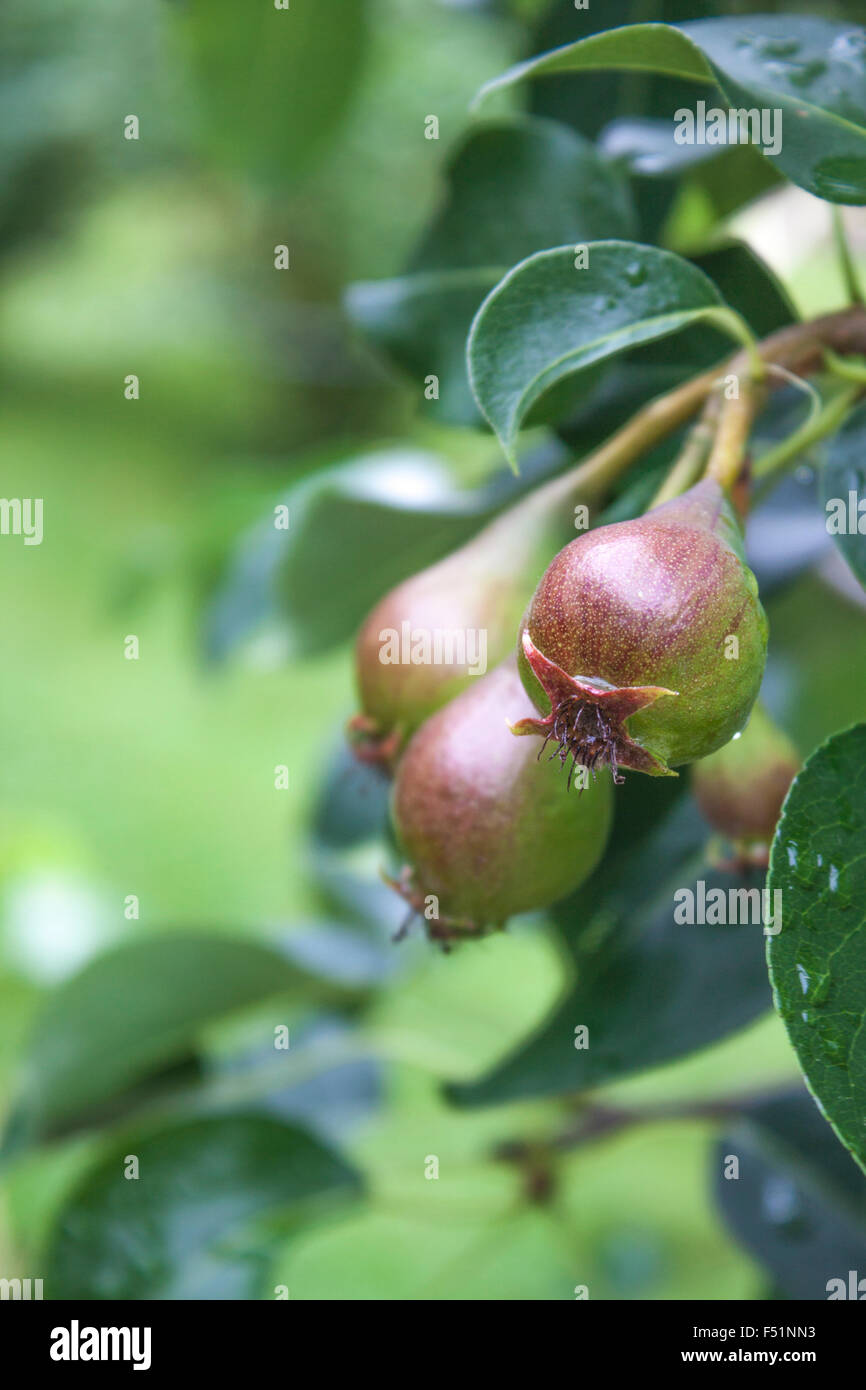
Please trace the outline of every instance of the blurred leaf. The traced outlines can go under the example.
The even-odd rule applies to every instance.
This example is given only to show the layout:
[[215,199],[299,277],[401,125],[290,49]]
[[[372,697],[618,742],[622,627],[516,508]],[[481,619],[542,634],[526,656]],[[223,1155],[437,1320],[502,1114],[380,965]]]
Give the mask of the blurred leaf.
[[540,249],[569,241],[584,242],[603,237],[629,237],[636,229],[627,186],[621,175],[582,137],[555,122],[515,116],[473,128],[448,163],[444,202],[410,261],[409,273],[399,279],[355,285],[347,292],[347,311],[368,337],[414,378],[420,388],[431,373],[439,378],[439,399],[426,402],[429,412],[459,425],[480,423],[465,372],[465,342],[474,314],[485,295],[516,262]]
[[674,174],[678,175],[696,165],[718,156],[720,147],[712,145],[680,144],[674,140],[675,127],[670,118],[639,117],[613,119],[601,132],[599,138],[599,149],[608,159],[622,161],[630,174],[648,177]]
[[[315,1017],[299,1030],[293,1030],[291,1052],[293,1062],[302,1075],[272,1090],[262,1098],[262,1108],[282,1119],[299,1122],[327,1142],[339,1143],[362,1122],[368,1121],[381,1107],[384,1097],[384,1068],[379,1060],[365,1053],[365,1044],[357,1030],[337,1015]],[[337,1053],[342,1053],[340,1060],[332,1060]]]
[[825,514],[825,525],[857,578],[866,588],[866,402],[852,413],[830,443],[822,477],[822,498]]
[[[505,475],[474,491],[460,491],[441,458],[415,447],[397,446],[359,456],[338,466],[319,471],[297,484],[281,501],[288,510],[288,529],[277,529],[273,514],[241,538],[223,581],[211,601],[205,627],[206,650],[212,658],[222,659],[266,619],[283,625],[293,654],[317,653],[351,637],[372,605],[396,583],[456,548],[528,483],[517,484]],[[532,475],[559,460],[560,448],[544,451],[531,466]]]
[[406,949],[396,950],[393,938],[406,916],[406,904],[381,877],[388,861],[386,845],[392,834],[389,815],[390,781],[376,766],[360,762],[345,744],[341,744],[328,767],[313,815],[309,849],[311,866],[326,902],[370,934],[363,938],[379,965],[381,977],[392,974],[406,964]]
[[486,299],[475,319],[467,348],[471,381],[478,403],[493,426],[511,463],[518,431],[538,399],[559,382],[625,350],[669,335],[700,319],[719,316],[725,305],[714,285],[694,265],[671,253],[629,242],[605,241],[589,244],[587,266],[576,268],[574,246],[566,246],[538,253],[515,267]]
[[[693,802],[675,782],[671,791],[639,776],[620,787],[612,848],[589,882],[555,910],[575,957],[577,982],[537,1034],[477,1083],[452,1087],[449,1094],[460,1104],[493,1104],[517,1098],[586,1090],[686,1055],[746,1025],[771,1005],[762,963],[762,925],[681,925],[674,921],[677,890],[704,891],[761,889],[761,877],[720,870],[710,863],[705,850],[709,832]],[[586,1025],[590,1042],[584,1050],[575,1047],[575,1028]]]
[[206,1024],[277,994],[291,992],[308,998],[333,997],[338,985],[320,982],[309,968],[295,965],[268,946],[204,932],[175,932],[118,947],[95,959],[53,992],[25,1057],[19,1104],[10,1123],[9,1144],[15,1146],[54,1135],[86,1122],[96,1109],[188,1052],[191,1043]]
[[862,1167],[866,1168],[866,1029],[866,861],[862,855],[866,831],[866,723],[829,738],[809,759],[789,791],[772,848],[769,881],[770,891],[782,893],[783,930],[768,938],[767,953],[775,1000],[812,1093],[839,1138]]
[[[778,1289],[791,1299],[826,1300],[831,1279],[842,1279],[848,1296],[849,1270],[866,1271],[866,1180],[837,1144],[809,1096],[798,1093],[749,1106],[740,1125],[725,1135],[715,1148],[713,1164],[715,1199],[732,1233],[771,1274]],[[740,1161],[737,1178],[725,1177],[726,1166],[733,1155]]]
[[[47,1290],[53,1299],[226,1300],[274,1296],[264,1285],[272,1236],[262,1233],[261,1222],[276,1219],[297,1221],[311,1201],[359,1190],[359,1178],[346,1162],[301,1129],[266,1116],[239,1114],[196,1120],[138,1139],[129,1137],[124,1148],[92,1170],[62,1212],[48,1254]],[[129,1153],[138,1158],[139,1176],[134,1179],[124,1175]]]
[[[709,231],[740,207],[783,180],[770,161],[762,157],[754,146],[679,144],[674,139],[675,125],[673,114],[676,106],[693,106],[695,94],[706,99],[706,92],[690,88],[687,99],[670,105],[662,117],[617,118],[601,132],[599,144],[604,153],[630,172],[637,208],[644,214],[641,221],[642,239],[656,241],[679,188],[697,189],[708,203],[711,215]],[[648,210],[654,219],[647,226],[645,216]]]
[[481,88],[481,96],[520,80],[551,73],[582,72],[608,68],[657,72],[704,83],[718,82],[730,108],[782,110],[783,138],[774,162],[794,182],[819,197],[840,203],[866,204],[866,33],[811,16],[766,16],[707,18],[676,27],[660,24],[638,24],[597,34],[521,64]]
[[[814,476],[802,478],[793,475],[783,479],[766,498],[758,503],[748,517],[746,528],[746,550],[750,565],[757,578],[763,599],[785,587],[796,577],[816,564],[829,550],[830,544],[825,525],[816,502],[816,482]],[[797,409],[802,413],[802,396],[798,391]]]
[[465,360],[466,336],[479,303],[505,273],[506,263],[493,267],[418,272],[389,280],[356,283],[346,291],[346,311],[367,338],[413,378],[419,390],[426,387],[427,378],[434,375],[438,380],[438,399],[425,400],[425,407],[433,416],[456,425],[479,424],[479,414],[468,381]]
[[567,242],[619,237],[628,238],[635,222],[625,179],[590,143],[564,125],[533,117],[511,117],[474,127],[452,157],[446,173],[447,185],[442,206],[412,257],[410,269],[422,270],[501,266],[504,270],[538,250]]
[[178,13],[178,23],[198,89],[202,110],[202,136],[221,160],[262,178],[282,180],[311,168],[343,115],[352,96],[365,54],[366,25],[364,0],[341,0],[339,20],[324,24],[318,0],[293,0],[289,9],[277,10],[272,3],[251,8],[236,5],[235,0],[190,0]]

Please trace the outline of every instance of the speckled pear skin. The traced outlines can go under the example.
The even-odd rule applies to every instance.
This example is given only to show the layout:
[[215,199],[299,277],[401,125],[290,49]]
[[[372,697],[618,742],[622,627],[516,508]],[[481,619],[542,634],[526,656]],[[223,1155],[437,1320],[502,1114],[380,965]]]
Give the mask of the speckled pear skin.
[[[719,484],[705,479],[682,496],[637,519],[588,531],[560,551],[542,578],[527,610],[518,643],[518,659],[524,684],[539,711],[550,714],[550,702],[524,654],[522,636],[527,631],[535,648],[569,675],[611,687],[663,687],[670,691],[627,719],[627,734],[661,765],[652,775],[706,756],[726,743],[744,724],[758,694],[766,660],[767,620],[758,596],[757,582],[744,561],[739,523]],[[738,658],[726,657],[726,638],[738,638]]]
[[383,630],[399,632],[404,621],[413,629],[485,631],[487,667],[492,670],[511,650],[516,632],[535,584],[562,541],[570,512],[552,515],[531,497],[487,525],[476,537],[442,560],[411,577],[384,596],[362,624],[356,643],[356,680],[362,713],[349,725],[357,755],[372,760],[394,761],[410,735],[432,714],[479,678],[462,664],[384,664],[380,659]]
[[736,738],[691,768],[692,789],[701,812],[712,827],[735,843],[755,841],[768,844],[772,841],[786,794],[801,765],[801,759],[793,744],[758,701],[740,738]]
[[612,809],[612,788],[607,776],[570,792],[557,764],[538,759],[538,741],[513,737],[508,722],[532,712],[512,656],[427,721],[412,738],[399,765],[392,793],[392,814],[397,837],[412,867],[412,899],[421,910],[428,894],[438,896],[441,926],[469,934],[502,925],[513,914],[545,906],[575,889],[597,865],[608,839]]

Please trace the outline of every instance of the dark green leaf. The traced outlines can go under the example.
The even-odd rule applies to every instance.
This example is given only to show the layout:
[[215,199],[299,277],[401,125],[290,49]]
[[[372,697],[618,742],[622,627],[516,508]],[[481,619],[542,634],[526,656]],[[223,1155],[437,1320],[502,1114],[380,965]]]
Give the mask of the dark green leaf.
[[783,930],[768,938],[768,958],[775,999],[809,1086],[831,1126],[862,1167],[866,1167],[866,860],[863,849],[866,838],[866,725],[862,724],[832,737],[812,755],[790,789],[772,847],[769,884],[772,893],[781,893]]
[[818,196],[835,202],[859,204],[866,202],[866,32],[813,17],[764,15],[739,18],[709,18],[675,27],[662,24],[638,24],[597,34],[519,65],[483,87],[481,95],[514,82],[543,75],[609,69],[657,72],[708,84],[717,82],[730,108],[781,111],[781,147],[773,159],[791,180]]
[[827,528],[859,581],[866,587],[866,404],[861,404],[851,415],[830,443],[822,478],[822,491]]
[[589,142],[559,123],[528,117],[513,117],[475,127],[450,160],[444,203],[412,258],[410,269],[418,271],[500,265],[503,271],[540,249],[569,242],[631,236],[635,227],[626,180]]
[[474,323],[467,348],[471,383],[480,407],[493,426],[511,463],[518,431],[538,401],[555,385],[631,348],[667,336],[700,319],[719,317],[725,306],[717,289],[698,268],[672,253],[629,242],[605,241],[588,244],[588,265],[576,258],[574,245],[538,253],[515,267],[485,300]]
[[[714,1150],[713,1179],[717,1204],[734,1235],[764,1266],[778,1288],[789,1298],[822,1300],[840,1292],[839,1279],[849,1298],[849,1271],[856,1270],[855,1283],[866,1271],[866,1180],[836,1142],[808,1095],[799,1093],[749,1105],[740,1124],[724,1136]],[[732,1157],[738,1160],[738,1174],[733,1177]]]
[[17,1143],[39,1139],[86,1124],[97,1109],[188,1052],[190,1045],[206,1024],[275,995],[292,992],[301,997],[334,997],[339,986],[318,981],[309,966],[294,964],[272,948],[257,943],[204,932],[175,932],[121,946],[98,957],[55,990],[39,1023],[25,1059],[20,1101],[11,1130]]
[[354,285],[347,294],[347,311],[367,336],[414,378],[420,390],[430,374],[439,378],[439,397],[425,401],[426,411],[457,424],[479,424],[478,412],[468,384],[465,362],[465,338],[481,300],[515,263],[539,249],[571,242],[632,235],[636,227],[627,187],[622,175],[579,135],[553,122],[530,118],[505,118],[473,129],[457,149],[448,166],[443,204],[410,261],[409,273],[398,279]]
[[[714,282],[727,304],[741,314],[757,337],[763,337],[797,320],[799,316],[786,290],[773,271],[748,244],[732,240],[691,256],[691,260]],[[725,345],[720,338],[718,348],[719,355],[725,351]]]
[[[47,1296],[54,1299],[221,1300],[273,1297],[273,1290],[265,1288],[269,1242],[261,1229],[263,1221],[297,1222],[312,1202],[349,1194],[360,1187],[358,1177],[345,1161],[301,1129],[261,1115],[237,1114],[195,1120],[139,1139],[133,1139],[93,1170],[63,1209],[48,1254]],[[138,1160],[138,1177],[124,1175],[130,1155]]]
[[425,398],[425,408],[431,415],[457,425],[479,424],[478,412],[468,381],[465,360],[466,338],[475,313],[484,296],[503,276],[508,261],[491,268],[423,271],[389,280],[355,283],[346,293],[346,312],[367,337],[416,382],[419,392],[426,390],[428,377],[437,377],[438,397]]
[[[707,862],[708,830],[694,804],[676,783],[661,787],[654,780],[637,777],[618,790],[629,794],[618,803],[614,847],[588,883],[555,911],[575,956],[577,983],[536,1036],[480,1081],[451,1088],[451,1096],[461,1104],[492,1104],[525,1097],[586,1090],[688,1054],[746,1025],[770,1006],[762,958],[762,927],[750,903],[749,921],[734,925],[679,925],[674,919],[677,890],[705,891],[761,890],[762,877],[721,870]],[[575,1028],[588,1027],[589,1046],[575,1047]]]

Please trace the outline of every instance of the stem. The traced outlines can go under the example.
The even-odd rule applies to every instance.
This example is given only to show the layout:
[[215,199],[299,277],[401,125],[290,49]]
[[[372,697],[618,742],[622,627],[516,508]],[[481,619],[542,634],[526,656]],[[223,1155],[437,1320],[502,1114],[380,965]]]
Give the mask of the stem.
[[[749,432],[766,390],[778,384],[778,374],[769,370],[759,382],[754,371],[754,350],[750,347],[644,406],[604,444],[568,472],[544,484],[516,504],[528,518],[533,508],[549,516],[561,508],[570,510],[575,501],[596,502],[635,461],[694,416],[723,378],[737,377],[739,395],[729,398],[720,390],[717,427],[706,473],[731,488],[741,471]],[[821,368],[828,347],[839,354],[866,354],[866,307],[860,305],[780,330],[756,345],[761,361],[802,377]],[[681,479],[692,465],[683,462]]]
[[[760,343],[762,359],[800,377],[819,369],[827,347],[841,354],[862,353],[866,335],[866,312],[861,305],[780,330]],[[726,376],[737,378],[738,394],[724,399],[715,444],[707,466],[706,476],[715,478],[723,487],[732,488],[742,471],[748,437],[756,414],[763,400],[765,387],[771,388],[778,373],[769,373],[761,384],[755,382],[749,353],[740,353],[727,365]]]
[[839,261],[844,288],[851,304],[860,304],[864,302],[849,242],[847,237],[841,212],[839,205],[832,205],[833,237]]
[[667,476],[653,498],[647,510],[652,509],[679,496],[696,482],[704,471],[715,437],[717,422],[721,406],[721,399],[718,391],[713,391],[707,399],[702,415],[690,432],[682,450]]
[[567,1151],[638,1125],[676,1120],[723,1120],[738,1117],[756,1105],[790,1095],[790,1086],[757,1093],[747,1093],[703,1101],[697,1100],[628,1109],[604,1105],[591,1105],[581,1112],[576,1120],[545,1141],[521,1139],[505,1141],[496,1146],[494,1156],[502,1160],[522,1164],[528,1161],[538,1161],[541,1156]]
[[788,465],[821,439],[834,432],[842,423],[854,402],[863,390],[862,385],[840,391],[817,413],[785,439],[765,452],[753,465],[753,476],[756,481],[763,481],[783,472]]
[[593,500],[603,495],[614,481],[636,460],[691,418],[705,401],[717,379],[718,371],[714,368],[684,383],[664,396],[656,398],[644,406],[601,446],[572,470],[542,486],[533,494],[542,504],[564,502],[576,496],[583,500]]
[[827,367],[835,375],[845,380],[866,384],[866,363],[862,358],[842,359],[829,349],[825,349],[824,356]]

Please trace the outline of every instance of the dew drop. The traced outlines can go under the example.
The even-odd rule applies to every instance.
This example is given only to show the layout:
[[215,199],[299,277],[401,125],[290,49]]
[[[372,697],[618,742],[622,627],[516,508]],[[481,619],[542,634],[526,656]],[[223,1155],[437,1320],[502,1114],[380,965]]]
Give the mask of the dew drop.
[[796,842],[791,841],[786,847],[789,866],[793,868],[797,867],[798,853]]
[[802,991],[804,995],[808,993],[810,985],[810,979],[805,967],[797,962],[796,967]]
[[839,871],[837,867],[831,864],[829,871],[829,877],[828,882],[830,891],[834,892],[838,890]]

